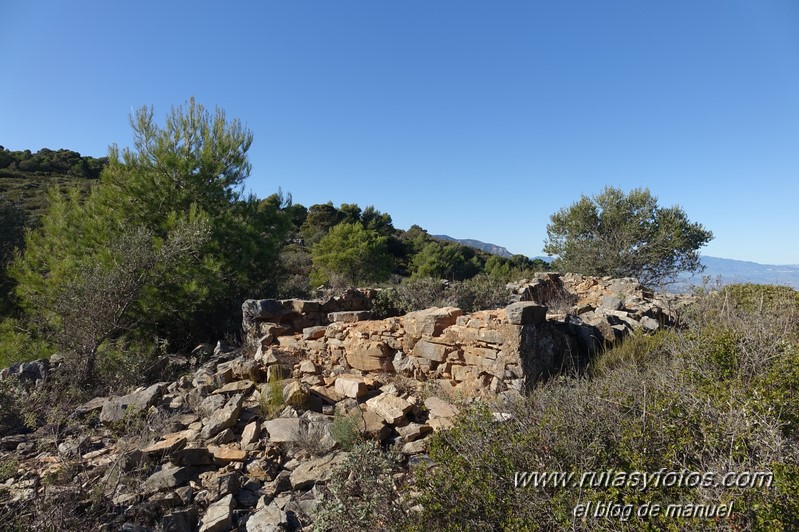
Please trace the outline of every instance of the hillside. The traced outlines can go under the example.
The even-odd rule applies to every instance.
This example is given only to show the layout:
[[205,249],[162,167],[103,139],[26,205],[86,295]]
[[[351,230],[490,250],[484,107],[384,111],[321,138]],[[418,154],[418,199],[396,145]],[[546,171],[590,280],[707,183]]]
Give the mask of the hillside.
[[[638,517],[642,529],[705,530],[709,516],[737,529],[796,529],[799,512],[799,444],[796,437],[799,295],[785,287],[738,285],[694,295],[657,293],[633,279],[536,271],[547,266],[518,254],[507,258],[429,235],[423,228],[395,229],[390,214],[355,204],[298,205],[279,193],[262,200],[237,193],[250,168],[245,154],[250,134],[191,103],[170,115],[163,130],[141,109],[147,156],[113,167],[81,202],[55,197],[42,231],[32,233],[12,269],[17,304],[0,323],[0,389],[0,522],[12,530],[77,529],[213,532],[277,530],[527,530],[530,523],[544,530],[606,530]],[[527,488],[528,479],[555,464],[563,473],[680,471],[701,477],[753,470],[769,476],[771,491],[738,485],[651,485],[643,492],[635,484],[565,486],[561,489]],[[27,152],[13,152],[6,173],[48,171]],[[588,504],[615,505],[613,520],[579,518],[574,509]],[[188,153],[175,147],[175,131],[209,142]],[[640,515],[640,509],[662,504],[679,515]]]
[[[707,256],[703,256],[701,260],[706,269],[701,275],[711,277],[714,281],[718,276],[723,284],[740,283],[772,284],[789,286],[799,289],[799,265],[769,265],[748,261],[744,261]],[[696,278],[691,281],[696,282]]]
[[478,240],[470,239],[458,239],[445,235],[430,235],[436,238],[459,243],[463,245],[471,247],[505,258],[509,258],[514,255],[504,247],[489,243],[482,242]]
[[[795,341],[797,322],[780,310],[799,304],[796,292],[758,292],[746,286],[702,299],[653,294],[633,281],[542,274],[513,288],[519,301],[504,308],[468,314],[451,307],[420,310],[401,317],[373,320],[368,310],[375,292],[354,290],[322,300],[249,300],[244,302],[245,346],[200,346],[189,355],[168,355],[156,380],[118,395],[47,406],[44,389],[60,386],[67,374],[63,356],[15,367],[0,373],[2,412],[0,440],[0,520],[15,531],[55,525],[55,530],[109,527],[126,530],[246,531],[277,530],[366,530],[517,529],[519,523],[535,522],[544,529],[609,530],[619,520],[683,530],[705,530],[707,514],[750,529],[762,518],[784,530],[796,526],[796,399],[788,396],[797,352],[781,360],[768,355],[781,341]],[[576,490],[528,487],[540,465],[557,463],[563,471],[678,471],[713,478],[731,469],[763,472],[762,483],[717,489],[697,484],[667,488],[652,480],[645,492],[630,482],[617,485],[619,517],[581,521],[572,508],[608,497],[601,481]],[[751,351],[750,339],[781,329],[783,337]],[[637,510],[663,504],[661,515],[636,517]],[[723,324],[742,336],[732,343],[718,327]],[[563,378],[535,386],[557,372]],[[758,423],[739,423],[757,413]],[[777,405],[787,408],[784,418],[775,412]],[[730,458],[729,445],[742,449]],[[677,321],[691,330],[672,329]]]
[[[749,283],[783,285],[799,289],[799,265],[772,265],[703,255],[700,263],[705,267],[705,271],[698,275],[681,275],[677,283],[669,289],[679,291],[688,289],[693,285],[702,284],[702,277],[710,277],[712,282],[718,281],[722,284]],[[495,244],[491,244],[469,239],[457,239],[444,235],[433,235],[434,237],[457,242],[483,250],[487,252],[501,256],[511,256],[506,248]],[[530,259],[550,263],[554,258],[543,256],[537,256]]]
[[107,159],[82,156],[76,152],[64,149],[54,150],[44,148],[33,154],[30,150],[20,151],[12,151],[0,146],[0,198],[7,202],[17,204],[28,214],[31,220],[38,220],[46,207],[46,191],[54,185],[64,188],[71,185],[77,185],[87,188],[98,179]]

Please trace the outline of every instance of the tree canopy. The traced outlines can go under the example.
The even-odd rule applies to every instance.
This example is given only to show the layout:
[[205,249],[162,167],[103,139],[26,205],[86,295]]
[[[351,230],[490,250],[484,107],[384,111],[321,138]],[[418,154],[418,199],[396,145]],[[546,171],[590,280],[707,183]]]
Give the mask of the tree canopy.
[[648,189],[634,189],[628,195],[618,188],[606,187],[601,193],[591,198],[584,196],[574,204],[553,214],[547,228],[544,252],[557,256],[554,267],[562,270],[591,275],[623,277],[635,277],[643,284],[653,286],[673,282],[681,272],[699,272],[703,271],[698,250],[712,239],[713,235],[700,224],[690,222],[685,212],[678,206],[666,208],[658,206],[657,200]]
[[332,228],[312,249],[313,270],[311,279],[316,283],[332,282],[336,284],[345,283],[351,286],[357,286],[363,283],[381,282],[388,278],[393,268],[393,260],[387,245],[387,238],[370,229],[366,229],[359,223],[340,223]]
[[[39,229],[27,231],[25,249],[9,269],[17,284],[16,293],[25,312],[55,344],[84,358],[85,380],[90,380],[94,357],[103,342],[121,334],[166,339],[177,348],[215,339],[229,331],[244,298],[261,296],[270,289],[270,275],[291,222],[282,210],[283,205],[244,196],[239,189],[251,168],[246,154],[253,137],[237,120],[228,121],[219,108],[213,115],[192,99],[184,106],[172,109],[162,127],[154,122],[152,109],[142,108],[131,117],[134,134],[134,149],[120,152],[114,145],[109,151],[109,163],[88,195],[72,190],[67,197],[52,189],[49,208]],[[103,317],[86,320],[80,311],[104,308]],[[68,313],[63,304],[66,299],[77,312]],[[99,305],[98,297],[108,304]]]

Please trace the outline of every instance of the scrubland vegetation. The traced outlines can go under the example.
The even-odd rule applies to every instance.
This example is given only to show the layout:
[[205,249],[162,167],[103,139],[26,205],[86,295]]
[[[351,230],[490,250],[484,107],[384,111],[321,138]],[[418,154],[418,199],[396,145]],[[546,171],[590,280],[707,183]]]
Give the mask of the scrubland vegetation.
[[[412,482],[398,487],[391,502],[372,499],[378,491],[356,473],[368,467],[384,471],[383,478],[370,478],[383,498],[392,480],[388,455],[354,454],[339,486],[333,492],[340,504],[327,507],[325,519],[335,530],[345,530],[351,517],[344,508],[364,509],[360,523],[367,528],[401,530],[747,530],[795,530],[799,525],[799,390],[799,292],[774,286],[735,285],[704,293],[683,317],[684,329],[633,338],[599,356],[586,376],[563,376],[538,387],[523,402],[501,405],[477,404],[462,415],[454,429],[436,434],[429,463],[417,464]],[[573,472],[578,479],[586,472],[689,472],[704,473],[774,473],[771,486],[720,487],[650,486],[515,486],[516,472]],[[645,504],[733,505],[732,516],[722,518],[635,517],[635,511]],[[587,502],[632,505],[632,517],[575,518],[573,508]],[[513,415],[506,421],[497,421],[492,409]],[[352,479],[360,479],[357,491]]]
[[[0,185],[19,194],[4,194],[0,209],[2,240],[0,272],[0,366],[62,354],[64,370],[23,401],[6,382],[0,388],[0,433],[68,425],[68,405],[167,376],[165,354],[188,353],[198,342],[238,341],[241,302],[248,298],[314,296],[318,287],[382,286],[372,311],[377,318],[433,306],[456,306],[468,312],[507,304],[506,282],[531,275],[547,266],[519,255],[506,260],[460,244],[438,240],[416,225],[404,231],[393,227],[391,216],[370,206],[318,204],[306,208],[280,192],[262,200],[242,193],[242,185],[251,169],[246,155],[253,135],[218,109],[212,114],[192,100],[169,114],[161,127],[146,107],[134,114],[134,149],[121,151],[112,146],[108,159],[86,158],[69,151],[0,152]],[[340,444],[353,452],[326,488],[328,497],[319,510],[319,530],[696,530],[714,528],[737,530],[795,530],[799,526],[799,294],[792,289],[770,286],[735,285],[700,290],[696,302],[680,315],[680,328],[635,337],[597,356],[586,373],[560,376],[538,386],[523,400],[501,404],[475,403],[465,410],[453,429],[436,434],[428,458],[401,465],[391,451],[358,439],[341,419],[335,427]],[[700,225],[690,223],[680,208],[661,209],[648,191],[605,190],[553,215],[547,244],[565,270],[598,275],[639,275],[655,285],[681,271],[699,269],[696,251],[713,236]],[[662,471],[773,472],[772,487],[650,486],[517,487],[516,472]],[[733,504],[732,517],[722,519],[618,518],[578,519],[573,508],[587,502],[625,505],[662,504]],[[273,382],[262,408],[270,416],[283,406],[278,387]],[[44,200],[42,179],[60,175]],[[21,192],[32,177],[36,177],[35,195]],[[395,474],[406,466],[412,474],[401,478]]]

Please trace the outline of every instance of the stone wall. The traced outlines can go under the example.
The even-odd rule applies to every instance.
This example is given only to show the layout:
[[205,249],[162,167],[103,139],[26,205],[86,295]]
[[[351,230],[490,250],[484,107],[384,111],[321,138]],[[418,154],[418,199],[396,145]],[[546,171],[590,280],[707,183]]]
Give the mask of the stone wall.
[[299,332],[308,327],[328,325],[332,321],[349,319],[353,321],[370,318],[371,300],[376,290],[349,289],[340,296],[329,297],[323,300],[304,300],[296,299],[278,300],[274,299],[248,300],[242,305],[243,321],[243,328],[249,339],[254,340],[271,333],[273,335]]
[[[530,280],[508,285],[517,301],[506,308],[465,314],[455,307],[432,308],[382,320],[370,320],[368,311],[360,310],[367,306],[369,298],[350,291],[333,303],[299,301],[249,300],[243,304],[245,332],[257,345],[256,360],[262,363],[267,359],[276,361],[282,356],[294,361],[309,360],[328,375],[349,372],[363,375],[382,372],[397,373],[422,381],[434,381],[441,386],[469,396],[513,390],[521,393],[540,380],[560,371],[574,371],[584,367],[593,354],[629,334],[646,334],[676,322],[676,307],[681,303],[677,296],[654,296],[633,279],[612,279],[547,273]],[[323,395],[335,396],[333,381],[315,377],[307,382]]]
[[[546,375],[583,366],[592,353],[623,335],[644,334],[675,322],[680,299],[649,294],[633,281],[544,274],[510,287],[518,300],[505,308],[465,314],[453,307],[432,308],[385,320],[368,320],[368,292],[352,292],[325,301],[255,300],[244,302],[244,326],[256,349],[199,346],[190,358],[204,361],[173,382],[153,383],[120,396],[94,398],[73,411],[69,430],[54,434],[49,425],[32,434],[0,435],[0,462],[16,464],[0,491],[0,504],[28,505],[43,502],[48,479],[67,478],[67,484],[58,486],[59,501],[84,498],[87,486],[102,488],[92,494],[117,509],[105,528],[129,530],[310,530],[334,468],[348,458],[342,446],[342,427],[358,437],[396,447],[408,466],[426,462],[432,433],[451,427],[462,405],[482,396],[511,398]],[[13,367],[0,374],[31,386],[59,368],[57,358]],[[134,428],[156,426],[163,422],[163,433]],[[497,401],[496,420],[508,419]]]

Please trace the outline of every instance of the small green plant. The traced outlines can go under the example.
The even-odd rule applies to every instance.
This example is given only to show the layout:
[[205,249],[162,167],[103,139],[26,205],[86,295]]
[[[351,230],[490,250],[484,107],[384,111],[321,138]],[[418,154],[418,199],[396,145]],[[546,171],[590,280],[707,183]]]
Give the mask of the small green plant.
[[283,394],[283,380],[280,371],[274,371],[270,373],[268,383],[262,388],[261,395],[260,408],[263,416],[268,419],[274,418],[286,406]]
[[631,365],[642,367],[667,354],[669,347],[668,342],[673,336],[672,332],[662,330],[653,335],[641,335],[631,336],[613,346],[593,361],[590,368],[591,374],[595,376],[606,375],[619,368]]
[[333,422],[330,427],[330,433],[332,437],[340,446],[344,451],[350,451],[356,443],[358,443],[361,439],[356,420],[350,414],[344,414],[336,413]]
[[19,461],[16,457],[12,457],[4,458],[0,463],[0,483],[4,482],[15,475],[19,466]]
[[391,287],[378,291],[372,299],[371,304],[372,319],[383,319],[396,316],[403,314],[403,305],[396,288]]

